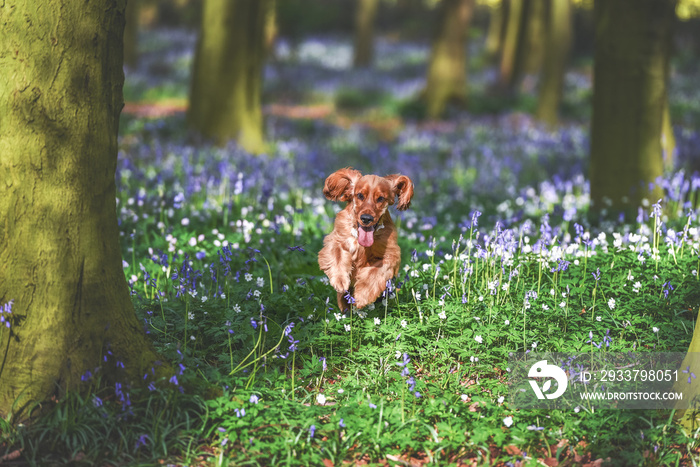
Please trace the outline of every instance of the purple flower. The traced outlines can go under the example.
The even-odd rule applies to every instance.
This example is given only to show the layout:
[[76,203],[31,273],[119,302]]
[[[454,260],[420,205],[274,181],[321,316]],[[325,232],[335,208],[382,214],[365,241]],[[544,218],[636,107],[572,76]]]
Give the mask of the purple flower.
[[316,429],[315,425],[311,425],[309,430],[310,434],[310,437],[313,438],[315,434]]
[[339,427],[343,428],[347,427],[346,426],[344,422],[344,420],[342,417],[339,422]]
[[257,404],[259,401],[259,397],[257,395],[253,394],[250,397],[249,402],[252,403]]

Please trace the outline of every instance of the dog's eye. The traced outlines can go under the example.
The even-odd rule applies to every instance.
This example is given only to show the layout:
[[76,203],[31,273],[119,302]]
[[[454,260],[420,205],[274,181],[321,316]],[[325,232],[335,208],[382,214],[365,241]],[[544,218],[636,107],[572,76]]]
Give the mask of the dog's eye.
[[382,203],[385,199],[385,198],[381,196],[377,198],[377,202],[380,203]]
[[364,195],[362,193],[358,193],[357,196],[358,199],[362,201],[365,199]]

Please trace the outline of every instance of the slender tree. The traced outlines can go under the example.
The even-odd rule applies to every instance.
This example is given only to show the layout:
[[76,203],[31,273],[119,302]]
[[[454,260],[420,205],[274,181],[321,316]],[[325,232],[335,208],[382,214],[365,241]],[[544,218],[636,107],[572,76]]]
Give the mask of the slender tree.
[[353,64],[355,68],[362,67],[369,67],[372,63],[374,52],[374,26],[379,0],[356,0],[357,6],[355,21],[354,58]]
[[497,88],[504,93],[513,92],[516,84],[519,81],[522,69],[522,49],[525,42],[525,34],[526,0],[508,0],[507,16],[505,24],[505,28],[500,57],[499,78]]
[[44,400],[63,391],[80,387],[82,374],[101,366],[103,375],[114,376],[101,359],[109,351],[124,364],[125,377],[137,377],[157,359],[135,315],[122,267],[117,220],[115,179],[119,114],[122,109],[124,0],[89,2],[70,0],[35,1],[6,0],[0,4],[0,198],[0,305],[13,301],[10,329],[0,325],[0,416],[15,415],[31,403]]
[[273,3],[269,0],[205,0],[201,29],[195,56],[187,120],[190,127],[221,145],[234,138],[246,151],[257,153],[264,151],[262,112],[261,105],[262,70],[265,53],[264,35],[266,18]]
[[489,23],[485,43],[484,50],[486,58],[492,62],[496,61],[502,48],[503,37],[505,28],[505,21],[507,17],[505,0],[503,1],[493,1],[489,2]]
[[474,0],[442,0],[439,5],[438,23],[433,40],[426,84],[423,94],[426,107],[426,113],[429,118],[438,118],[443,112],[447,103],[453,101],[462,103],[466,100],[467,86],[467,42],[469,26],[473,12]]
[[540,81],[537,113],[537,118],[551,126],[556,125],[558,120],[558,110],[562,95],[566,61],[570,50],[572,33],[571,29],[572,19],[572,10],[570,0],[550,0],[546,14],[546,40],[544,60]]
[[651,184],[663,173],[663,163],[661,141],[663,114],[667,96],[666,88],[675,4],[675,0],[607,0],[595,2],[594,11],[596,24],[593,109],[592,121],[590,178],[592,204],[597,211],[603,209],[609,204],[613,210],[634,212],[644,198],[655,201],[663,196],[659,187],[650,189]]

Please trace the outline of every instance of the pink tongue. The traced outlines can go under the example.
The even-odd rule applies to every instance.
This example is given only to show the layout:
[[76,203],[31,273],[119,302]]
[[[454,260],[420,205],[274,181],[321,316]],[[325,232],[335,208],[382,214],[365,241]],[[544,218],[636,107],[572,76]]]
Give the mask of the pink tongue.
[[373,234],[374,236],[374,227],[370,227],[368,231],[363,227],[358,228],[358,242],[361,246],[366,247],[371,247],[374,241]]

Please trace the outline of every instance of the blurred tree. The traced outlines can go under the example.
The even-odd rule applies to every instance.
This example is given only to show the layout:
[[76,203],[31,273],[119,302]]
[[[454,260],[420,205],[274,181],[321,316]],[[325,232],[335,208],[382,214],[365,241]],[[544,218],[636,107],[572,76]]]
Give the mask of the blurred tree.
[[500,0],[479,0],[477,4],[483,4],[489,8],[489,23],[485,43],[484,50],[487,60],[494,61],[497,59],[502,47],[503,37],[505,30],[505,24],[507,16],[505,3]]
[[138,60],[138,40],[139,22],[140,0],[128,0],[126,8],[126,23],[124,33],[124,64],[129,67],[135,67]]
[[521,60],[523,69],[521,73],[535,76],[540,74],[542,66],[545,50],[548,27],[547,22],[547,4],[552,0],[526,0],[525,8],[523,10],[525,26],[523,47],[518,48],[522,56]]
[[596,24],[590,178],[592,204],[598,212],[609,205],[613,210],[634,213],[644,198],[654,201],[662,197],[662,189],[650,187],[663,172],[663,162],[661,142],[663,114],[667,97],[666,87],[673,25],[675,17],[675,0],[607,0],[595,2],[594,10]]
[[467,49],[466,45],[471,17],[473,12],[474,0],[442,0],[439,5],[438,24],[433,38],[426,85],[422,95],[426,108],[427,118],[438,118],[443,112],[448,102],[452,101],[462,104],[466,101],[467,83]]
[[566,61],[570,50],[572,33],[572,10],[570,0],[549,0],[545,13],[546,23],[546,40],[544,60],[540,81],[538,105],[536,115],[538,119],[551,126],[556,125],[558,120],[558,110],[562,95]]
[[82,375],[99,367],[106,382],[117,377],[101,359],[109,351],[125,365],[119,381],[138,380],[157,358],[136,317],[123,271],[117,216],[115,179],[119,115],[122,108],[124,0],[108,0],[103,2],[6,0],[0,4],[0,122],[0,282],[0,305],[13,300],[11,329],[0,325],[0,416],[11,414],[24,418],[32,404],[80,387]]
[[355,68],[371,66],[373,58],[374,48],[374,26],[379,0],[357,0],[357,7],[355,19],[355,24],[354,57],[353,64]]
[[278,33],[277,16],[277,0],[269,0],[271,3],[268,8],[265,22],[264,41],[265,55],[269,57],[275,57],[275,45]]
[[191,89],[187,116],[188,126],[221,145],[234,138],[242,148],[252,153],[259,153],[264,150],[262,113],[261,105],[262,70],[265,53],[264,31],[268,9],[273,7],[271,0],[205,0],[201,29],[195,55]]
[[507,4],[507,16],[505,24],[505,31],[501,45],[499,77],[497,88],[502,92],[512,92],[521,75],[525,32],[525,7],[526,0],[509,0]]

